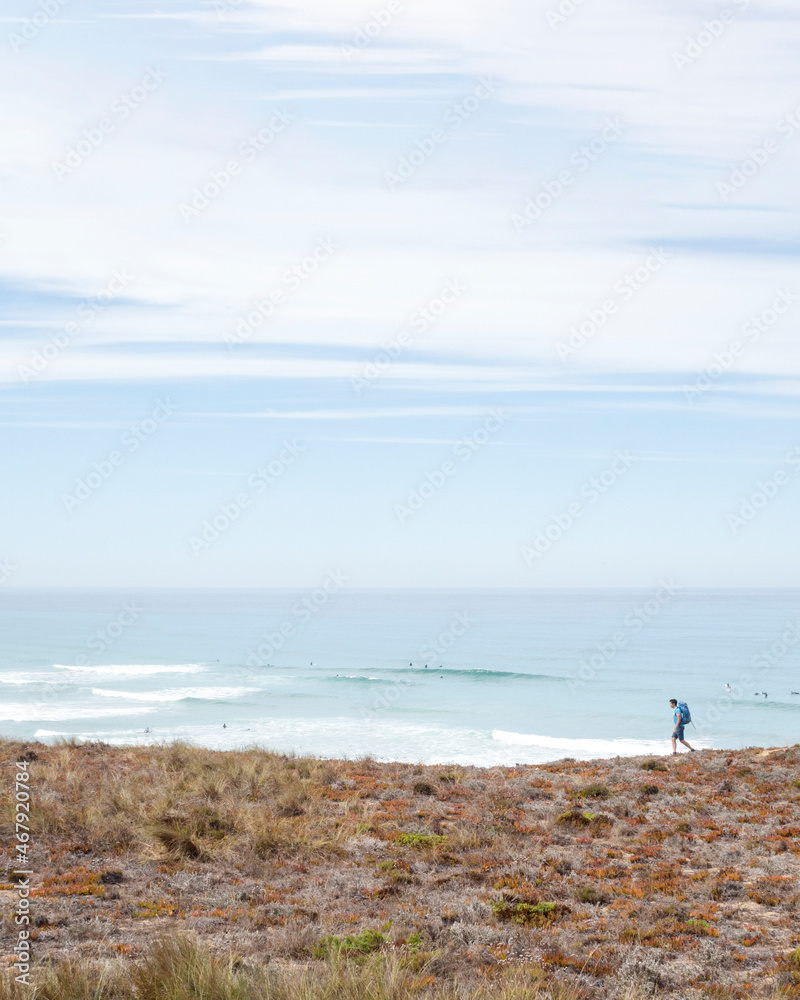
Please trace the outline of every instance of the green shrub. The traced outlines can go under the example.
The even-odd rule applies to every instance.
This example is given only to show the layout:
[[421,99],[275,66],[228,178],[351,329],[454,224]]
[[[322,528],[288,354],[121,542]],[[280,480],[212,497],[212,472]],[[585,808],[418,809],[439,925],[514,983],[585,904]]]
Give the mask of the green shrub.
[[579,793],[579,795],[584,798],[607,799],[612,795],[611,791],[606,787],[601,785],[592,785],[582,789]]
[[684,923],[684,932],[698,936],[717,936],[717,933],[708,921],[696,918],[691,918]]
[[562,813],[557,816],[555,821],[558,825],[582,829],[588,827],[595,815],[591,813],[583,813],[577,810],[573,810]]
[[327,958],[337,954],[349,957],[355,957],[367,955],[380,949],[388,939],[379,931],[368,928],[357,935],[350,935],[340,938],[336,935],[328,935],[322,938],[311,951],[315,958]]
[[436,790],[434,786],[428,782],[420,781],[414,784],[413,789],[414,793],[420,795],[432,796],[436,794]]
[[603,891],[591,886],[577,888],[576,897],[580,902],[596,905],[601,905],[609,902],[609,896]]
[[406,947],[410,952],[414,953],[418,952],[423,948],[424,940],[419,932],[413,932],[408,938],[405,943]]
[[447,841],[446,836],[440,835],[433,835],[417,833],[400,833],[396,839],[396,843],[402,846],[413,847],[435,847],[444,846]]
[[559,912],[567,912],[567,907],[548,901],[542,901],[535,903],[523,901],[514,903],[503,900],[496,900],[491,903],[493,913],[500,919],[523,925],[538,925],[546,923],[555,919]]
[[650,759],[643,762],[640,766],[641,769],[647,771],[667,771],[668,769],[666,765],[662,762],[654,759]]

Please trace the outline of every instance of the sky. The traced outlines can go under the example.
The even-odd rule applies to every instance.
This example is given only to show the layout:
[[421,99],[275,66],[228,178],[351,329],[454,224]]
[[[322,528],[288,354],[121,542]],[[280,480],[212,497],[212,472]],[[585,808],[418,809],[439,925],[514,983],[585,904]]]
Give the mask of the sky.
[[691,0],[295,0],[285,6],[244,0],[12,0],[0,16],[0,173],[0,468],[0,587],[302,587],[319,585],[335,570],[356,587],[649,587],[663,580],[694,587],[800,587],[800,537],[796,529],[800,478],[800,296],[797,171],[800,147],[799,10],[790,0]]

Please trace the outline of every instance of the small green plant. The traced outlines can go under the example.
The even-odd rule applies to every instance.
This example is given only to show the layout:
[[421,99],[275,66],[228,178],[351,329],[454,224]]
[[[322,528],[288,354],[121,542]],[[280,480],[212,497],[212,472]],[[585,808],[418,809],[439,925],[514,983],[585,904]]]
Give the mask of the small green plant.
[[716,936],[717,932],[713,928],[712,924],[705,920],[694,918],[687,920],[684,926],[686,933],[692,934],[698,936]]
[[576,898],[581,902],[594,905],[601,905],[609,902],[609,896],[603,891],[591,886],[579,887],[576,892]]
[[556,903],[548,901],[542,901],[534,903],[524,901],[515,903],[504,900],[496,900],[491,903],[493,913],[500,919],[523,925],[536,925],[545,923],[556,918],[558,908]]
[[647,784],[640,786],[640,791],[642,795],[648,796],[652,796],[658,794],[660,790],[658,785]]
[[402,846],[417,848],[428,847],[437,847],[444,846],[447,841],[446,836],[440,835],[433,835],[417,833],[400,833],[397,838],[396,843]]
[[605,786],[599,785],[591,785],[579,791],[579,796],[584,798],[607,799],[612,795],[611,791]]
[[350,935],[340,938],[336,935],[326,935],[312,949],[313,957],[325,959],[338,954],[350,957],[365,956],[380,949],[387,940],[384,934],[376,930],[368,928],[357,935]]
[[450,772],[442,773],[439,775],[439,779],[442,783],[447,784],[456,784],[458,779],[456,774]]
[[666,765],[660,761],[652,759],[649,759],[641,763],[640,768],[645,771],[667,771],[668,769]]
[[585,813],[575,810],[560,813],[556,818],[555,822],[561,826],[579,828],[579,829],[588,827],[595,815],[591,813]]
[[424,940],[419,932],[413,932],[408,938],[405,943],[408,951],[412,953],[416,953],[420,951],[424,944]]
[[436,794],[436,790],[433,785],[428,782],[422,781],[414,783],[413,789],[414,793],[420,795],[432,796]]

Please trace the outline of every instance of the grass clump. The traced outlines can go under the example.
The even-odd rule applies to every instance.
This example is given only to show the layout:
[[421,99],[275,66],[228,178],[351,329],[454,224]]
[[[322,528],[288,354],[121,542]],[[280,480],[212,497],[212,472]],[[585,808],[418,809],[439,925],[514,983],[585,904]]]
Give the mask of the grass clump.
[[662,762],[654,759],[650,759],[641,763],[640,768],[645,771],[657,771],[666,772],[668,769],[666,765]]
[[431,783],[424,781],[419,781],[414,784],[413,789],[414,793],[419,795],[432,796],[436,794],[436,789]]
[[558,826],[567,831],[578,832],[586,831],[593,836],[604,836],[615,822],[612,816],[605,814],[599,814],[587,811],[571,810],[561,813],[556,817],[555,822]]
[[576,899],[581,902],[594,905],[602,905],[608,902],[609,898],[608,894],[592,886],[579,887],[576,891]]
[[527,901],[512,902],[504,900],[494,900],[491,904],[494,915],[501,920],[523,925],[539,925],[547,923],[555,919],[562,912],[566,912],[567,908],[550,901],[540,901],[535,903]]
[[557,816],[555,821],[557,825],[564,827],[579,829],[583,829],[588,828],[595,815],[588,812],[584,813],[577,810],[572,810],[561,813]]
[[583,789],[579,792],[579,796],[583,798],[603,799],[607,799],[611,797],[612,793],[605,785],[594,784]]
[[328,935],[322,938],[312,950],[314,958],[325,959],[337,955],[341,955],[351,958],[365,956],[377,951],[387,942],[386,936],[379,931],[368,928],[357,935],[348,935],[343,938],[333,935]]
[[686,933],[698,936],[716,936],[717,934],[711,923],[705,920],[697,918],[692,918],[685,921],[684,928]]
[[443,835],[438,835],[415,833],[400,833],[396,839],[396,843],[400,845],[414,848],[435,847],[439,847],[444,846],[447,842],[447,837]]

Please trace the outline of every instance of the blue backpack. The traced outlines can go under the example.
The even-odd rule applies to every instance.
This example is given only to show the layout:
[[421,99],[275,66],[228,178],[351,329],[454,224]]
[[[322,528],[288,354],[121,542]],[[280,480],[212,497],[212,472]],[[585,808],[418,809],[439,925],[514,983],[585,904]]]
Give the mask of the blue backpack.
[[679,701],[677,706],[680,713],[682,725],[688,725],[691,721],[691,714],[688,706],[684,701]]

